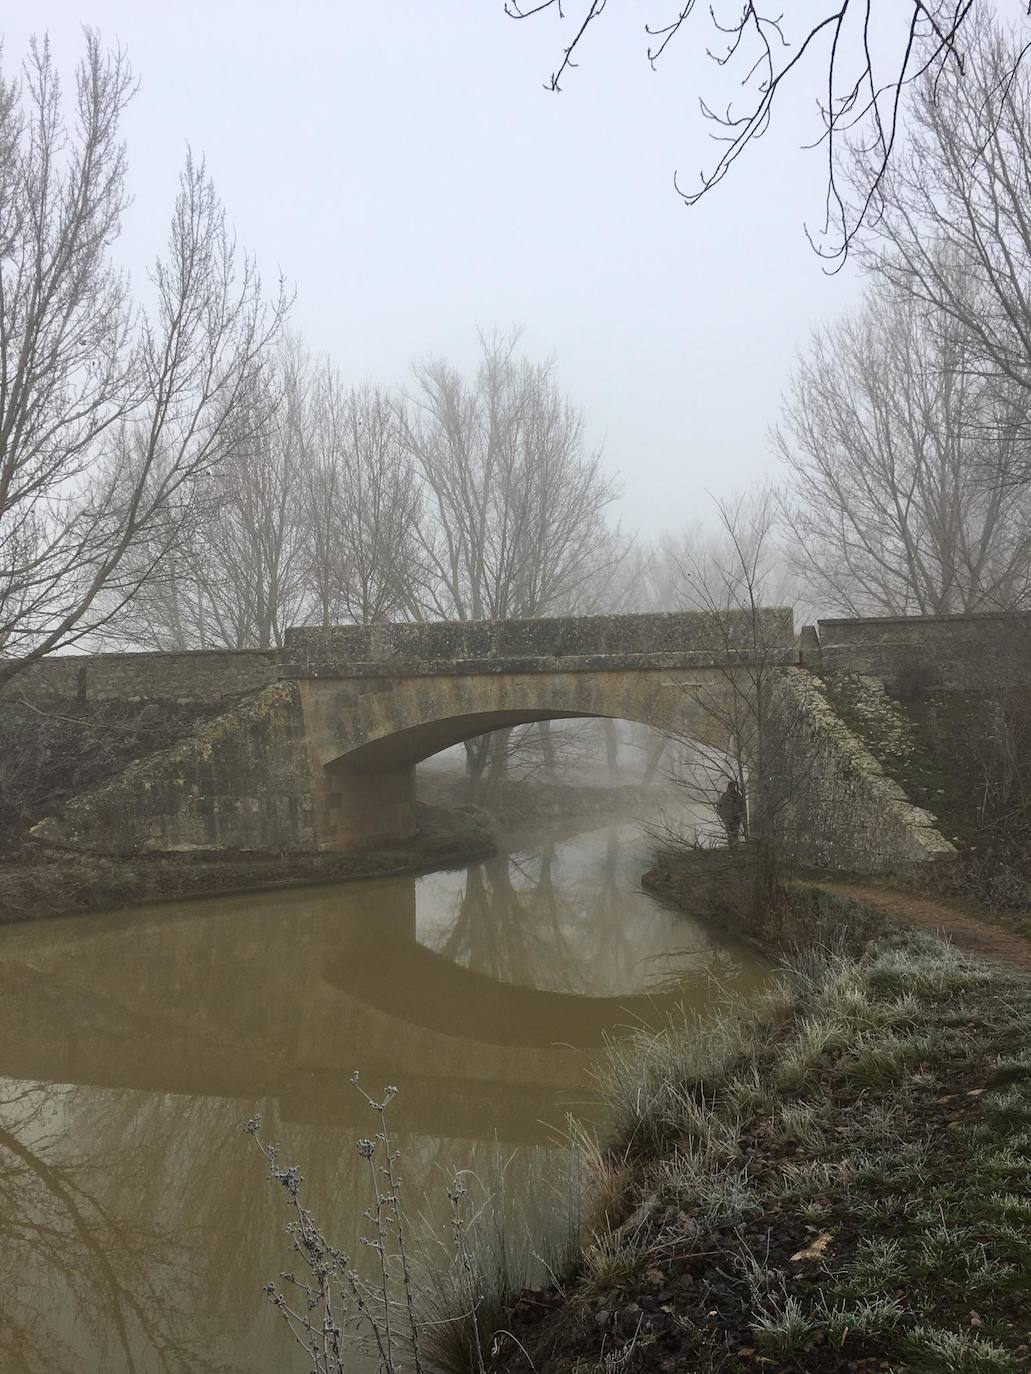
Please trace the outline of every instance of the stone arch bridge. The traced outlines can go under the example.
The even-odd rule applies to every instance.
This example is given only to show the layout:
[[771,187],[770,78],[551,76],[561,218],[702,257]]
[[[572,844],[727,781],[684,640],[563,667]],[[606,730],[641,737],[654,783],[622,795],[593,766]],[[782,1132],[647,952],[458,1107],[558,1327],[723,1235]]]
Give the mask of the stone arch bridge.
[[126,680],[149,684],[137,696],[161,695],[162,659],[171,677],[202,669],[214,683],[224,667],[232,682],[217,711],[174,747],[140,760],[35,828],[39,839],[110,854],[216,850],[277,852],[360,851],[406,840],[416,831],[413,784],[416,763],[443,749],[492,730],[538,721],[606,716],[638,722],[716,750],[729,749],[733,723],[761,666],[770,692],[766,715],[782,725],[778,783],[791,775],[778,821],[787,847],[800,860],[853,868],[889,868],[951,852],[926,813],[912,806],[835,716],[805,660],[789,610],[773,608],[720,621],[690,613],[289,630],[279,655],[215,656],[165,655],[115,655]]
[[[298,687],[312,772],[315,821],[322,846],[347,848],[411,836],[415,829],[414,778],[416,764],[442,750],[486,733],[536,722],[583,718],[626,719],[724,751],[730,748],[736,696],[754,675],[749,628],[742,620],[718,638],[702,617],[671,615],[343,629],[328,632],[292,630],[286,647],[292,659],[283,669]],[[759,633],[777,661],[795,661],[791,612],[765,611]]]

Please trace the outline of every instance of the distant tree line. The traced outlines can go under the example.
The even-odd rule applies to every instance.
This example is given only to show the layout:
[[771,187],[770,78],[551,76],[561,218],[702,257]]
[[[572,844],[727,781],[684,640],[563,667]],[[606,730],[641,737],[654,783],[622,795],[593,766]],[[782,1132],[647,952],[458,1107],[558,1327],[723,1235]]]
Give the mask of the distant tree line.
[[552,365],[532,362],[518,352],[518,334],[481,336],[479,365],[468,377],[440,357],[417,364],[407,390],[347,385],[329,359],[311,357],[295,338],[282,342],[252,379],[247,413],[237,435],[228,432],[224,459],[207,478],[190,526],[160,561],[144,548],[141,558],[154,566],[118,625],[119,636],[149,648],[277,647],[290,624],[374,623],[388,620],[512,618],[602,609],[627,543],[607,517],[617,489],[585,441],[583,414],[561,395]]

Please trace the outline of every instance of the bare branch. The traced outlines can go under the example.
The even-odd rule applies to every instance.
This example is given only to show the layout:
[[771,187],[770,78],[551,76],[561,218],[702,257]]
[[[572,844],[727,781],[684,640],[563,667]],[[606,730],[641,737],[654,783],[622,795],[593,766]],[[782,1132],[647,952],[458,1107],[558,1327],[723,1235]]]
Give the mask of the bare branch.
[[[783,14],[767,10],[760,0],[738,1],[729,16],[717,2],[709,8],[709,23],[723,45],[712,49],[703,39],[694,38],[692,52],[703,52],[734,88],[726,102],[699,96],[699,109],[721,150],[691,188],[678,172],[673,183],[685,202],[692,205],[718,186],[748,147],[768,130],[784,89],[808,82],[819,111],[820,131],[810,146],[826,145],[827,175],[824,222],[817,234],[806,231],[818,252],[839,267],[861,227],[873,215],[880,185],[896,153],[903,117],[903,94],[912,83],[927,74],[934,83],[947,67],[960,79],[964,69],[963,36],[979,0],[824,0],[817,12],[786,26]],[[572,26],[572,35],[547,86],[557,91],[565,74],[575,66],[589,34],[604,13],[605,5],[587,0],[573,17],[554,0],[524,8],[509,0],[504,9],[511,18],[528,19],[552,9]],[[686,0],[670,19],[645,24],[647,59],[653,69],[677,39],[690,31],[696,0]],[[868,149],[867,175],[857,200],[846,195],[840,181],[839,158],[843,138],[858,138]],[[1020,64],[1026,48],[1014,59]]]

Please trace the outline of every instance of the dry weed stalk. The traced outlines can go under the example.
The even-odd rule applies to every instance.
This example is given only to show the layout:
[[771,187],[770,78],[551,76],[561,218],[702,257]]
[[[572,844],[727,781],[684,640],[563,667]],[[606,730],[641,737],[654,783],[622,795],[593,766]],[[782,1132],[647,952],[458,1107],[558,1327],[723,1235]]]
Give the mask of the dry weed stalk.
[[[301,1276],[285,1271],[264,1290],[308,1360],[312,1374],[339,1374],[365,1367],[364,1357],[373,1356],[381,1374],[426,1374],[428,1346],[432,1357],[452,1344],[466,1352],[462,1359],[476,1360],[475,1374],[486,1374],[482,1343],[494,1333],[480,1320],[485,1277],[472,1240],[467,1203],[466,1171],[456,1172],[449,1186],[451,1245],[442,1240],[450,1261],[450,1277],[443,1287],[417,1258],[401,1199],[400,1153],[394,1146],[387,1117],[398,1088],[388,1085],[378,1101],[360,1086],[357,1071],[350,1080],[377,1118],[376,1136],[355,1141],[356,1154],[367,1163],[370,1201],[363,1215],[370,1229],[357,1243],[375,1254],[372,1275],[361,1272],[350,1256],[333,1245],[301,1198],[303,1179],[299,1166],[281,1167],[279,1145],[261,1140],[261,1116],[252,1117],[242,1129],[254,1139],[265,1160],[269,1178],[285,1188],[292,1216],[286,1229],[305,1269]],[[461,1329],[468,1328],[472,1341],[468,1345]]]
[[373,1282],[362,1276],[347,1254],[334,1247],[301,1199],[302,1176],[298,1165],[281,1168],[278,1144],[265,1144],[260,1137],[261,1117],[256,1115],[243,1128],[253,1137],[266,1161],[270,1178],[285,1187],[293,1216],[287,1226],[294,1252],[300,1256],[307,1272],[304,1278],[287,1271],[280,1275],[282,1287],[270,1282],[264,1290],[310,1361],[313,1374],[342,1374],[351,1367],[349,1357],[374,1347],[383,1374],[422,1374],[425,1368],[420,1348],[420,1321],[400,1193],[402,1180],[397,1170],[400,1154],[393,1148],[388,1123],[388,1110],[398,1090],[388,1085],[379,1101],[361,1089],[356,1072],[350,1080],[379,1119],[375,1138],[356,1141],[357,1155],[368,1162],[371,1202],[364,1215],[372,1230],[358,1242],[377,1254],[377,1276]]

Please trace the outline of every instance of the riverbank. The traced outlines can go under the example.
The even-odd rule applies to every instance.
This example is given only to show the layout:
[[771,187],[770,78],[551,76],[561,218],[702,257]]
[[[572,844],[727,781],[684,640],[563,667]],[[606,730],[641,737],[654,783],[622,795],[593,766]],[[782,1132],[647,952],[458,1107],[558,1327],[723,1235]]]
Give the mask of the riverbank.
[[[580,1247],[555,1286],[521,1294],[504,1317],[493,1369],[551,1374],[608,1370],[741,1374],[745,1371],[924,1371],[928,1374],[1023,1374],[1031,1364],[1031,979],[957,950],[927,932],[900,928],[867,901],[800,883],[778,893],[752,938],[806,951],[787,956],[782,988],[750,1014],[731,1008],[701,1035],[689,1020],[615,1045],[604,1078],[609,1131],[589,1166]],[[685,874],[658,873],[648,883],[672,901]],[[716,855],[719,887],[728,892],[727,858]],[[745,907],[725,896],[723,906],[746,923]],[[698,876],[693,900],[703,900],[709,871]],[[743,868],[736,879],[744,891],[753,877]]]
[[635,814],[654,793],[637,787],[585,788],[533,780],[505,782],[482,804],[473,800],[463,779],[433,780],[421,788],[417,809],[421,833],[409,841],[354,855],[326,853],[279,855],[244,853],[192,853],[106,857],[36,845],[22,845],[23,858],[0,865],[0,924],[158,902],[313,884],[407,875],[458,867],[518,846],[547,826],[550,833],[570,833],[602,817]]
[[355,855],[319,853],[297,855],[193,854],[109,858],[40,848],[38,860],[0,865],[0,924],[190,898],[232,894],[304,885],[407,875],[458,867],[497,853],[492,826],[484,815],[468,809],[458,812],[420,806],[422,833],[408,842]]

